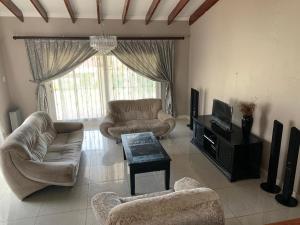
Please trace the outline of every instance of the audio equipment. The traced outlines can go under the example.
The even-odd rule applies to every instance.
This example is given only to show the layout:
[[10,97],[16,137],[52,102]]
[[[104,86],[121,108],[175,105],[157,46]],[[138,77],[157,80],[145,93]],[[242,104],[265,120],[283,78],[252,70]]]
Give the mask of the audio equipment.
[[292,126],[290,136],[288,153],[287,158],[285,175],[284,180],[283,189],[281,194],[277,194],[275,197],[278,202],[284,205],[289,207],[293,207],[297,206],[297,199],[296,199],[292,197],[294,182],[297,164],[299,150],[300,142],[300,132],[297,128],[293,127]]
[[191,92],[190,105],[190,123],[186,126],[190,127],[191,130],[193,130],[193,117],[198,117],[199,100],[199,91],[198,91],[195,89],[191,88]]
[[272,193],[278,193],[282,190],[281,189],[278,185],[276,185],[277,174],[278,166],[280,151],[282,136],[283,128],[283,124],[276,120],[275,119],[273,126],[272,142],[271,143],[270,155],[268,171],[268,175],[267,182],[261,184],[261,188],[267,192]]

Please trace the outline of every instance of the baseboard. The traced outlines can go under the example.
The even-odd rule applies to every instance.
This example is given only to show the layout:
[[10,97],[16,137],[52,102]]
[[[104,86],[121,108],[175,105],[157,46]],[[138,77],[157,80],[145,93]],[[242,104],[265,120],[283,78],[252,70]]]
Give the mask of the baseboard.
[[179,115],[175,118],[180,119],[184,119],[188,120],[191,118],[187,115]]
[[261,175],[261,179],[264,180],[268,179],[267,178],[268,173],[267,170],[266,170],[263,168],[261,168],[260,171]]

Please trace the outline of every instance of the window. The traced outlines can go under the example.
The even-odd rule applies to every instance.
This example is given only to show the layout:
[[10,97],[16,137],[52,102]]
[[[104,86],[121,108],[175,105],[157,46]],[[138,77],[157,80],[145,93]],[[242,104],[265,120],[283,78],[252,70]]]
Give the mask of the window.
[[55,80],[51,81],[49,85],[50,89],[50,107],[52,112],[58,120],[66,120],[87,119],[98,118],[104,116],[106,112],[106,105],[108,100],[138,99],[143,98],[160,98],[160,83],[153,81],[134,72],[112,55],[103,56],[97,54],[86,61],[75,69],[64,76]]

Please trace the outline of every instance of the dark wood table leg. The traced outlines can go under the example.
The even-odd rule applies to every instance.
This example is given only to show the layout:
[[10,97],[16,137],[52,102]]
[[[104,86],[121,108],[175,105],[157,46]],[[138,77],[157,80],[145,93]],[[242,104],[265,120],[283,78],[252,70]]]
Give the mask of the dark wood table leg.
[[135,195],[135,172],[133,168],[131,166],[130,169],[130,181],[131,195]]
[[124,160],[126,160],[126,156],[125,151],[123,146],[123,154]]
[[165,171],[165,186],[166,190],[169,190],[170,182],[170,163]]

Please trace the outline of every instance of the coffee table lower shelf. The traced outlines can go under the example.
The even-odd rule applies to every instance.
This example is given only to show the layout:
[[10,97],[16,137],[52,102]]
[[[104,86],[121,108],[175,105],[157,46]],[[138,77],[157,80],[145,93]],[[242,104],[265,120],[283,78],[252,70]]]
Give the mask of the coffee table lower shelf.
[[165,189],[168,190],[169,190],[170,182],[170,162],[154,162],[150,163],[140,164],[129,165],[130,175],[130,179],[131,195],[135,195],[135,174],[151,172],[158,171],[165,171]]

